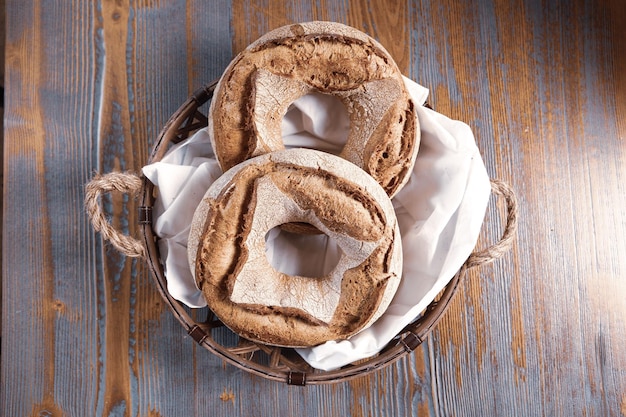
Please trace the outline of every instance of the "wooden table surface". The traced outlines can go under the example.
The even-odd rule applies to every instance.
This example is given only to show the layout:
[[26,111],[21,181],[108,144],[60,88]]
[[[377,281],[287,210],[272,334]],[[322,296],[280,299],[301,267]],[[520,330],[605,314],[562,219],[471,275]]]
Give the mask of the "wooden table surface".
[[[626,416],[626,65],[626,3],[622,0],[365,1],[184,0],[8,0],[6,45],[1,385],[0,415],[5,416],[507,416]],[[512,184],[520,202],[519,238],[506,258],[468,274],[440,325],[414,353],[379,372],[337,385],[298,387],[264,380],[226,364],[196,344],[165,307],[143,261],[121,256],[94,232],[83,209],[84,186],[96,172],[140,170],[162,125],[192,91],[219,76],[234,55],[263,33],[280,25],[307,20],[331,20],[346,23],[368,32],[388,48],[404,74],[430,89],[429,102],[441,113],[470,124],[490,175]],[[502,227],[501,211],[494,202],[489,208],[479,245],[486,246],[496,238]],[[132,200],[114,213],[122,219],[135,216]]]

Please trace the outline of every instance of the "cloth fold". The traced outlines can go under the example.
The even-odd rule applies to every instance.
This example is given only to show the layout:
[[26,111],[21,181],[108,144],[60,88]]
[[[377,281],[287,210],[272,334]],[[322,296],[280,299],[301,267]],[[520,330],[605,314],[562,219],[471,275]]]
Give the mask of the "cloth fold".
[[[381,318],[371,326],[347,340],[329,342],[315,347],[296,350],[314,368],[330,370],[376,354],[405,326],[415,319],[446,285],[471,253],[477,241],[490,193],[490,182],[470,128],[465,123],[451,119],[423,106],[429,90],[406,78],[405,83],[415,103],[421,131],[420,148],[413,171],[406,185],[392,200],[401,232],[404,261],[402,281],[393,301]],[[206,303],[196,286],[188,265],[186,249],[190,223],[196,207],[210,185],[222,174],[212,149],[208,132],[203,129],[184,142],[172,148],[162,160],[144,167],[142,172],[159,190],[154,209],[154,231],[160,238],[158,243],[167,278],[168,290],[172,296],[191,307],[204,307]],[[345,142],[350,124],[346,110],[338,99],[322,94],[309,94],[295,101],[284,117],[282,126],[283,140],[287,148],[306,147],[338,154]],[[266,238],[266,255],[275,268],[290,275],[321,276],[338,258],[339,247],[326,236],[304,237],[277,229],[270,230]]]

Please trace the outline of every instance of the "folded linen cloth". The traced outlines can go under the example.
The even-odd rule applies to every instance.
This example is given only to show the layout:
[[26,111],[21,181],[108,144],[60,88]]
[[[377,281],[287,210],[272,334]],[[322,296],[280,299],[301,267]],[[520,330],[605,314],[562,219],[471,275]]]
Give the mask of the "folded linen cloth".
[[[392,200],[401,232],[404,261],[402,281],[393,301],[384,314],[371,326],[346,340],[329,342],[310,348],[297,349],[298,353],[314,368],[330,370],[376,354],[404,327],[416,318],[453,277],[471,253],[477,241],[490,193],[490,182],[470,128],[465,123],[451,119],[423,106],[429,90],[406,78],[405,83],[417,107],[421,133],[420,148],[413,171],[407,184]],[[207,189],[222,173],[211,147],[209,134],[203,129],[184,142],[172,148],[162,160],[144,167],[142,172],[159,190],[154,209],[154,231],[160,237],[159,246],[166,273],[169,293],[175,298],[191,307],[204,307],[206,303],[196,286],[187,261],[187,238],[194,211]],[[304,147],[339,153],[347,136],[349,121],[346,110],[338,100],[322,94],[309,94],[295,101],[284,118],[282,126],[283,140],[287,148]],[[266,239],[266,255],[276,269],[291,275],[321,276],[337,262],[339,247],[325,235],[303,237],[276,229],[271,230]]]

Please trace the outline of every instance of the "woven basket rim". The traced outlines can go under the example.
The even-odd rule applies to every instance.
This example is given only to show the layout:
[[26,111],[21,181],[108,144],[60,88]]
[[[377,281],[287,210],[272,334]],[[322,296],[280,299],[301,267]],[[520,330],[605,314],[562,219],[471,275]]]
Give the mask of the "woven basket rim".
[[[151,275],[161,296],[170,310],[192,338],[206,349],[227,362],[241,369],[264,378],[293,385],[303,385],[336,383],[362,376],[383,368],[406,356],[419,346],[442,318],[468,269],[489,262],[502,255],[489,252],[493,247],[480,254],[472,254],[441,292],[435,301],[431,302],[421,315],[396,335],[378,354],[331,371],[325,371],[312,368],[300,358],[293,355],[293,349],[276,347],[248,341],[240,337],[236,347],[225,347],[212,336],[213,330],[224,326],[209,312],[207,320],[197,321],[192,317],[192,309],[173,298],[167,289],[167,282],[158,247],[158,239],[152,228],[152,209],[155,199],[155,187],[146,177],[142,175],[141,202],[139,217],[141,240],[146,249],[145,256]],[[209,118],[198,109],[210,100],[217,83],[215,79],[194,92],[172,115],[162,129],[152,149],[148,162],[153,163],[161,160],[171,145],[179,143],[187,139],[196,131],[206,126]],[[515,203],[514,194],[501,182],[492,180],[492,189],[498,191],[495,185],[505,188],[497,193],[505,196],[507,203],[507,232],[515,233],[516,219],[510,214]],[[262,352],[267,363],[256,362],[257,352]]]

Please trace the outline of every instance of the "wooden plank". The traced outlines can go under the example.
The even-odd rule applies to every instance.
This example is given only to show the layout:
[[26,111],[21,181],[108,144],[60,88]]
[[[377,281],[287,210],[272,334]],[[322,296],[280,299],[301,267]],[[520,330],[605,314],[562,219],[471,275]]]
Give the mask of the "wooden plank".
[[[138,85],[146,85],[145,89],[136,88],[136,94],[144,96],[136,100],[138,111],[135,119],[147,128],[136,128],[137,141],[152,144],[161,127],[174,111],[186,98],[188,93],[218,76],[230,58],[230,43],[224,44],[224,39],[230,40],[229,3],[189,2],[179,2],[161,7],[149,5],[135,11],[135,58],[145,70],[135,72]],[[137,317],[134,347],[136,358],[133,374],[136,379],[137,392],[134,398],[140,416],[198,415],[198,398],[205,393],[217,401],[221,392],[220,373],[224,373],[221,362],[207,352],[198,352],[205,355],[209,363],[206,371],[211,377],[206,389],[198,390],[198,379],[202,377],[194,363],[199,349],[165,307],[151,281],[142,279],[137,281],[136,303],[133,309]],[[159,36],[165,21],[170,29],[167,36]]]
[[233,20],[233,50],[236,54],[269,30],[288,24],[315,20],[334,21],[352,26],[367,33],[382,43],[394,58],[404,73],[408,67],[408,52],[406,46],[408,42],[408,3],[404,1],[390,1],[386,2],[357,0],[348,3],[325,0],[310,3],[293,1],[287,2],[271,0],[265,8],[261,8],[256,3],[237,0],[233,2],[233,15],[240,17]]
[[[86,4],[61,10],[53,8],[43,11],[38,2],[16,6],[10,4],[7,11],[7,60],[6,77],[11,86],[7,91],[8,101],[5,150],[5,196],[11,203],[5,206],[3,249],[5,255],[3,269],[4,302],[3,327],[9,336],[3,339],[2,373],[3,387],[4,415],[38,415],[42,409],[58,415],[66,405],[58,396],[58,382],[74,378],[83,379],[63,398],[70,403],[80,397],[81,410],[90,411],[98,381],[93,378],[93,369],[82,364],[94,364],[97,348],[94,343],[96,335],[95,317],[80,319],[84,314],[88,315],[95,304],[93,250],[93,234],[82,214],[81,187],[91,174],[92,148],[83,138],[92,135],[90,127],[94,108],[92,74],[88,71],[90,56],[88,46],[92,33],[88,24],[74,26],[78,37],[70,44],[78,52],[66,61],[54,53],[69,43],[67,29],[75,15],[88,14],[90,7]],[[59,70],[47,72],[50,67]]]
[[[146,0],[41,2],[13,0],[7,6],[3,250],[1,415],[162,416],[217,415],[349,415],[353,416],[436,415],[626,415],[626,240],[626,218],[621,209],[626,203],[626,72],[622,58],[626,53],[626,10],[620,0],[557,2],[540,1],[429,2],[423,1],[252,1]],[[96,171],[140,170],[162,125],[191,91],[219,76],[234,54],[268,30],[284,24],[315,19],[340,21],[369,32],[390,50],[404,72],[431,90],[430,102],[441,112],[471,125],[490,175],[512,182],[522,204],[518,243],[508,257],[469,275],[444,318],[426,344],[391,367],[353,381],[330,386],[297,388],[264,380],[225,364],[193,342],[165,307],[142,263],[120,256],[93,232],[82,210],[83,186]],[[119,195],[105,199],[105,208],[120,229],[135,233],[135,202]],[[501,210],[494,203],[489,209],[480,244],[495,241],[502,227]]]
[[[0,85],[2,88],[2,104],[0,107],[0,161],[4,160],[4,85],[5,78],[4,74],[5,60],[5,43],[1,41],[0,50]],[[4,0],[0,0],[0,21],[6,22],[5,4]],[[3,172],[0,172],[0,205],[3,205],[3,189],[4,177]],[[0,39],[6,39],[6,26],[2,25],[0,28]],[[0,324],[2,321],[2,310],[1,306],[2,294],[2,285],[0,285]],[[2,213],[0,213],[0,236],[3,236],[2,227]],[[0,265],[2,265],[2,255],[0,252]],[[0,327],[0,337],[2,333],[2,331]],[[0,245],[0,251],[1,249],[1,243]]]
[[[414,9],[416,16],[430,15],[431,25],[419,29],[414,37],[417,49],[427,42],[445,46],[434,63],[431,56],[414,70],[432,90],[436,109],[471,124],[490,173],[513,183],[522,203],[520,239],[513,256],[472,276],[434,336],[438,391],[445,394],[438,401],[441,414],[468,414],[507,415],[513,410],[520,415],[611,415],[623,409],[624,351],[619,346],[624,338],[624,260],[624,221],[623,213],[612,208],[624,206],[624,189],[617,179],[624,174],[624,132],[612,92],[618,68],[606,52],[614,48],[616,26],[604,4],[596,9],[592,4],[484,2],[447,7],[423,4]],[[491,208],[482,242],[495,238],[501,226],[497,220],[497,210]]]

